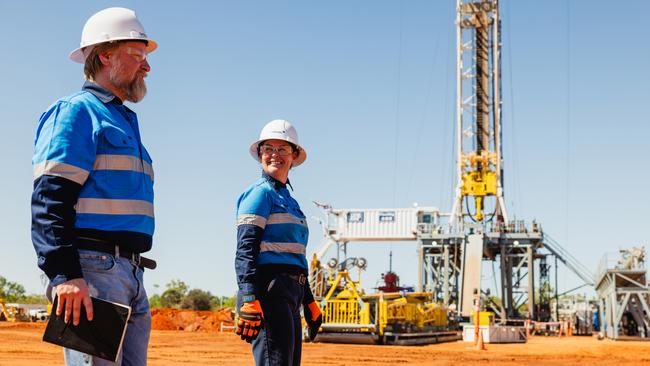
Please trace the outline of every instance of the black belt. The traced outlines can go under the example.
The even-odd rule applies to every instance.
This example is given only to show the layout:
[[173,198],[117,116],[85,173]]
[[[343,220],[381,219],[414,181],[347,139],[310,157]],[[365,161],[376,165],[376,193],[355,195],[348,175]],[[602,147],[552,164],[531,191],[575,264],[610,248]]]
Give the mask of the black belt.
[[156,261],[142,256],[138,253],[126,250],[117,245],[96,239],[90,238],[79,238],[76,246],[78,249],[82,249],[98,251],[129,259],[131,262],[140,267],[152,270],[157,267]]
[[283,273],[278,274],[292,279],[299,283],[300,285],[304,285],[305,284],[307,280],[307,276],[303,274],[295,275],[297,274]]
[[269,264],[258,267],[257,277],[262,281],[266,281],[270,280],[276,276],[284,276],[292,279],[301,285],[303,285],[307,282],[308,278],[305,270],[292,265]]

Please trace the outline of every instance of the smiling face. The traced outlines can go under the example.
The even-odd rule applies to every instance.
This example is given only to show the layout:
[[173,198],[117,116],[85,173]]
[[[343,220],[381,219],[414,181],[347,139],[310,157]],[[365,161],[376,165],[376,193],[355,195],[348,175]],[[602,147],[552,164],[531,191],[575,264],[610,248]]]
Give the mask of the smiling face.
[[285,141],[281,140],[266,140],[261,143],[258,151],[263,169],[268,175],[285,184],[288,178],[288,174],[293,162],[298,156],[298,151],[293,149],[291,145]]

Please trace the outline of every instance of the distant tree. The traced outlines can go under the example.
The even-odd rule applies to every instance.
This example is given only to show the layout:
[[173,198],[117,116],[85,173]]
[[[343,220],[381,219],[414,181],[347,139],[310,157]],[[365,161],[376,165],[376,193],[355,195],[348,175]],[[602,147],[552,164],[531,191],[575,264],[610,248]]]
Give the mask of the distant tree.
[[[228,308],[235,309],[237,296],[214,296],[208,291],[197,289],[189,290],[189,286],[184,282],[179,279],[171,280],[166,286],[166,290],[161,295],[157,294],[152,295],[149,299],[150,308],[177,308],[199,310],[217,310],[221,308]],[[159,288],[158,284],[153,286],[155,289]]]
[[9,281],[5,277],[0,276],[0,297],[4,298],[5,302],[18,302],[25,297],[25,290],[23,286],[17,283]]
[[236,303],[237,297],[236,295],[231,297],[222,296],[221,299],[222,300],[220,306],[223,308],[228,308],[235,309],[236,307]]
[[204,291],[199,289],[192,289],[185,295],[182,301],[181,306],[182,309],[203,310],[212,310],[212,301],[215,297],[208,291]]
[[8,281],[5,277],[0,276],[0,298],[3,298],[5,302],[13,303],[32,304],[47,304],[47,298],[42,294],[26,294],[24,287],[19,283]]
[[179,279],[175,279],[177,280],[171,280],[166,286],[167,289],[173,289],[184,295],[186,294],[189,289],[189,286],[184,282]]
[[221,308],[222,308],[224,302],[227,301],[228,297],[222,296],[216,296],[214,297],[213,297],[211,305],[212,305],[212,309],[217,310],[218,310]]
[[48,301],[45,295],[31,294],[30,295],[26,295],[20,298],[17,302],[19,302],[23,304],[36,304],[45,305],[49,302]]
[[160,306],[167,308],[179,308],[184,298],[188,291],[189,286],[182,281],[177,279],[172,281],[166,285],[167,288],[160,297]]
[[155,294],[149,298],[149,304],[151,308],[162,308],[161,296],[157,294]]

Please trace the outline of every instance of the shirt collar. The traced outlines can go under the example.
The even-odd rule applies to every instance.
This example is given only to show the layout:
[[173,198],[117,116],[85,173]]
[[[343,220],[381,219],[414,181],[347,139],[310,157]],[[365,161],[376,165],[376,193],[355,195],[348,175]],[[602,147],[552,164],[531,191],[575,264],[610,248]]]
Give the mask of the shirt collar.
[[290,182],[288,178],[287,177],[287,182],[286,184],[279,181],[272,177],[267,173],[264,170],[262,173],[262,177],[271,183],[275,189],[279,189],[284,188],[286,189],[287,184],[293,189]]
[[105,103],[123,104],[122,100],[109,91],[105,89],[97,84],[90,81],[86,81],[83,86],[81,90],[89,92],[98,98],[101,102]]

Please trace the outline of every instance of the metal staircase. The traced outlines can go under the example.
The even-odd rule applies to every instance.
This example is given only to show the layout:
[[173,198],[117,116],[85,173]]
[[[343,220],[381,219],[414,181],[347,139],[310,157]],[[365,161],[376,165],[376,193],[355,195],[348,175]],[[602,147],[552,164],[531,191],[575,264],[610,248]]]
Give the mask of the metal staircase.
[[586,266],[581,263],[554,239],[544,232],[544,247],[550,251],[555,256],[568,268],[587,284],[591,286],[595,286],[595,276]]

